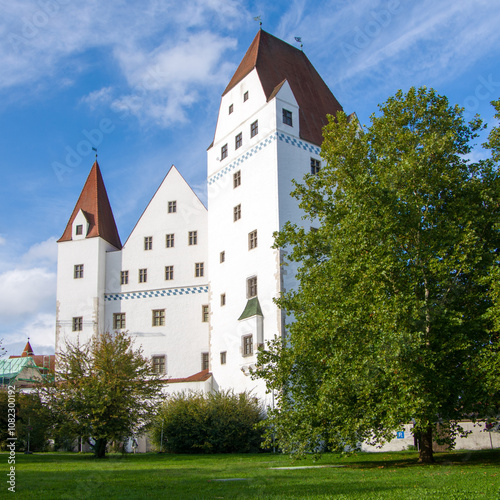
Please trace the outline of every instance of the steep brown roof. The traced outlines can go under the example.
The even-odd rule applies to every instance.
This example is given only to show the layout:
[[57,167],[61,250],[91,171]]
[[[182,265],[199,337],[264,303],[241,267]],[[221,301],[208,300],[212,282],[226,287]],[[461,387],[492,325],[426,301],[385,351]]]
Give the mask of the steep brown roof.
[[300,135],[304,140],[319,145],[323,143],[322,130],[323,126],[327,124],[326,114],[334,115],[342,108],[330,90],[302,51],[260,29],[222,95],[225,95],[256,67],[257,72],[268,101],[273,98],[280,86],[287,80],[299,106],[299,117]]
[[33,350],[30,344],[29,339],[21,355],[21,357],[33,356],[34,354]]
[[172,383],[193,382],[200,382],[208,380],[212,375],[209,371],[210,370],[206,369],[188,377],[182,378],[171,378],[167,380],[168,383]]
[[75,218],[79,211],[83,211],[89,223],[89,230],[86,237],[100,237],[120,250],[122,246],[112,211],[107,194],[98,163],[95,161],[70,218],[62,237],[58,241],[72,241],[72,225]]

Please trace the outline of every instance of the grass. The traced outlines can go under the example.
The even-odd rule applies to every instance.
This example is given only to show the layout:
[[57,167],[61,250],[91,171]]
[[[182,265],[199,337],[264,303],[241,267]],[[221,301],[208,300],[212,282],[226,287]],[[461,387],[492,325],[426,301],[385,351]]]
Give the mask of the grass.
[[[380,453],[362,453],[343,458],[328,453],[315,463],[311,458],[295,462],[285,455],[275,454],[233,455],[173,455],[165,454],[109,455],[106,459],[96,460],[89,454],[51,453],[27,455],[16,454],[16,500],[42,498],[74,500],[83,499],[250,499],[386,499],[409,500],[435,499],[458,500],[487,499],[500,500],[500,450],[470,452],[456,452],[436,454],[437,463],[429,466],[418,465],[416,452]],[[8,498],[6,476],[2,474],[3,478],[0,482],[0,498]],[[3,452],[0,456],[0,470],[6,473],[8,455]],[[333,465],[337,467],[285,469],[270,468],[301,466]]]

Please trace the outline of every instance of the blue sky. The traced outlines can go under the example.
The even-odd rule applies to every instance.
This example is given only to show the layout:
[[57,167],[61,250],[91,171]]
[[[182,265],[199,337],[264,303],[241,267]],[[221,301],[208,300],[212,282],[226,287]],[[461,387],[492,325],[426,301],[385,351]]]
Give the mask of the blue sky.
[[294,37],[301,36],[305,52],[348,114],[354,110],[363,123],[368,123],[370,114],[396,90],[425,85],[447,96],[451,103],[463,106],[469,118],[477,112],[492,126],[494,113],[488,102],[500,97],[500,6],[492,0],[385,0],[279,0],[275,1],[209,0],[144,0],[140,2],[109,0],[22,0],[14,2],[1,1],[0,40],[0,176],[0,337],[11,355],[20,353],[29,335],[36,354],[53,352],[55,324],[56,240],[61,236],[95,157],[88,143],[98,146],[99,161],[122,241],[126,238],[169,168],[174,163],[202,200],[206,200],[206,150],[213,137],[221,94],[259,28],[254,16],[261,16],[264,30],[294,45]]

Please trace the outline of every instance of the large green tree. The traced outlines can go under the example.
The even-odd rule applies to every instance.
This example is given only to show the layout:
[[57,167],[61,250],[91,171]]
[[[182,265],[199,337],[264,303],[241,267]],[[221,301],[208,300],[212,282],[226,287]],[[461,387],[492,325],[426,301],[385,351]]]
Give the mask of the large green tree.
[[363,132],[358,123],[341,113],[325,127],[322,155],[327,165],[316,175],[308,175],[293,193],[306,215],[303,227],[288,222],[276,238],[276,246],[286,251],[288,261],[299,263],[298,288],[284,293],[277,302],[290,317],[287,337],[270,343],[260,355],[258,371],[278,397],[278,406],[270,415],[272,432],[284,450],[296,452],[326,446],[339,451],[364,441],[381,443],[391,438],[403,423],[414,422],[414,431],[420,439],[420,461],[431,463],[433,432],[438,421],[453,437],[454,423],[467,415],[484,416],[495,399],[483,382],[484,371],[477,368],[495,338],[495,328],[488,312],[492,306],[489,280],[499,252],[500,181],[494,159],[474,162],[467,159],[483,126],[478,118],[466,124],[461,107],[451,105],[433,90],[411,88],[407,94],[400,91],[380,106],[380,114],[371,116],[371,126]]
[[112,441],[121,441],[133,435],[139,435],[149,426],[159,404],[161,382],[153,372],[150,361],[144,357],[140,348],[134,350],[131,338],[124,332],[99,334],[86,344],[74,343],[67,343],[64,351],[58,354],[56,376],[53,384],[44,389],[44,398],[53,413],[57,431],[62,434],[77,435],[90,440],[93,445],[95,455],[100,458],[105,456],[107,444]]

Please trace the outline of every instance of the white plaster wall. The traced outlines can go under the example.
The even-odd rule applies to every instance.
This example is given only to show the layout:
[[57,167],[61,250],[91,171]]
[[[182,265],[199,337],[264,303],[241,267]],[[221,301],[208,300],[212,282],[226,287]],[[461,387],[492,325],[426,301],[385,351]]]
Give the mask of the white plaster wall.
[[[142,346],[144,356],[166,355],[166,376],[178,378],[186,377],[201,371],[202,352],[208,352],[208,323],[202,321],[202,305],[208,305],[207,211],[175,167],[172,167],[145,210],[120,253],[108,254],[106,300],[105,329],[113,330],[113,313],[122,312],[126,314],[126,329],[134,340],[135,347]],[[165,309],[165,325],[153,327],[152,314],[153,309]],[[195,277],[195,266],[196,262],[204,262],[205,272],[203,277]],[[174,265],[174,280],[165,280],[165,266]],[[188,245],[188,231],[197,231],[198,244]],[[165,234],[174,234],[175,243],[173,248],[166,248]],[[121,270],[129,270],[129,284],[120,285]],[[148,270],[147,283],[139,283],[139,271],[142,267]],[[144,237],[153,236],[153,250],[144,250]],[[176,201],[177,212],[168,214],[168,201]]]
[[[93,237],[78,240],[59,242],[58,248],[57,293],[56,342],[56,352],[63,347],[66,339],[74,343],[78,337],[83,342],[89,341],[91,336],[102,329],[104,317],[104,301],[106,253],[117,249],[99,237]],[[83,316],[83,330],[79,332],[72,332],[72,318]],[[84,264],[84,278],[74,279],[74,265]]]

